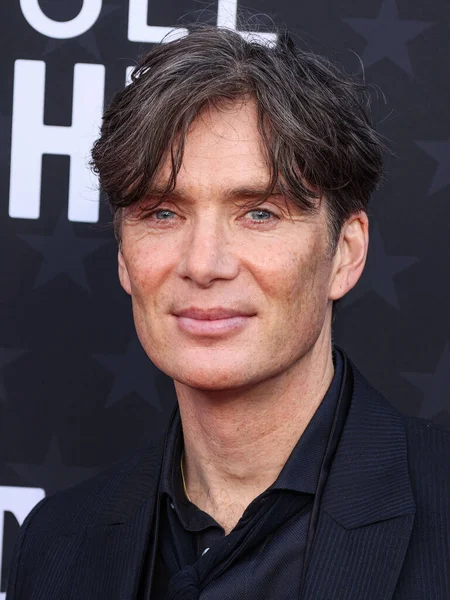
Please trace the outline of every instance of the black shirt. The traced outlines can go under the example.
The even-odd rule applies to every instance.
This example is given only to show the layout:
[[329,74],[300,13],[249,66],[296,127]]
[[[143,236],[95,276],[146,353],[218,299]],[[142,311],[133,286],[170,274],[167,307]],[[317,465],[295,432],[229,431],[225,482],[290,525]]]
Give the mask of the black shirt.
[[[241,598],[257,600],[271,598],[279,600],[290,600],[294,597],[299,597],[304,556],[310,518],[320,470],[332,424],[342,378],[342,359],[339,352],[333,351],[335,373],[327,393],[313,417],[292,451],[275,482],[250,503],[233,531],[239,528],[252,528],[252,520],[260,510],[263,503],[267,507],[281,494],[295,494],[298,498],[298,512],[273,534],[245,555],[241,556],[220,576],[207,585],[200,595],[201,600],[220,600]],[[193,563],[218,540],[225,536],[225,531],[210,515],[200,509],[186,498],[182,482],[180,464],[183,442],[181,420],[178,412],[167,437],[167,452],[163,459],[160,490],[161,504],[159,544],[172,544],[177,554],[180,568]],[[151,600],[163,600],[166,596],[169,578],[173,575],[158,549],[152,585]]]

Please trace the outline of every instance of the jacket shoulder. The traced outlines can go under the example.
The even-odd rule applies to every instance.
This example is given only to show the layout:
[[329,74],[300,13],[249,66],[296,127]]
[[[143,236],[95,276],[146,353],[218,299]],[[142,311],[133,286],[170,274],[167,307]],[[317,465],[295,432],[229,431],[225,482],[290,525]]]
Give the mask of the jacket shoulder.
[[[25,577],[28,567],[39,562],[40,558],[46,554],[57,540],[63,537],[69,538],[74,535],[81,535],[89,526],[118,520],[125,514],[133,511],[133,501],[129,501],[129,490],[136,487],[135,482],[147,479],[146,493],[151,492],[155,484],[159,463],[161,439],[135,450],[120,460],[84,482],[65,489],[49,496],[40,501],[28,515],[21,527],[15,545],[8,580],[8,600],[15,597],[16,585]],[[133,494],[136,498],[136,507],[142,501],[138,494]]]
[[[424,511],[428,514],[441,510],[442,518],[446,517],[449,524],[448,515],[450,511],[448,500],[450,493],[450,432],[441,427],[421,418],[406,415],[398,410],[393,402],[371,385],[350,360],[354,377],[354,390],[363,401],[360,405],[361,410],[365,415],[372,406],[371,419],[371,427],[377,423],[377,429],[382,432],[382,438],[386,441],[394,442],[394,436],[398,439],[402,438],[406,455],[406,463],[410,484],[418,513]],[[402,459],[398,453],[397,462]],[[381,415],[383,420],[378,420]],[[438,519],[436,514],[436,524]]]
[[[382,427],[395,422],[397,430],[396,435],[400,435],[406,440],[407,456],[411,481],[416,486],[426,486],[430,484],[432,479],[446,482],[450,488],[450,432],[442,427],[420,417],[406,415],[398,410],[393,402],[372,386],[360,372],[354,363],[350,361],[353,372],[355,389],[357,394],[364,399],[363,411],[367,411],[368,407],[371,403],[375,406],[372,417],[382,413],[387,420]],[[390,434],[395,433],[392,429]]]
[[430,492],[437,491],[439,486],[440,493],[444,492],[443,486],[450,493],[450,432],[442,427],[438,426],[427,420],[418,417],[404,416],[408,448],[408,460],[410,468],[410,475],[415,487],[419,486],[424,488],[428,488]]
[[110,498],[117,495],[130,477],[140,470],[142,463],[157,455],[158,442],[153,442],[137,449],[127,455],[123,458],[102,470],[96,475],[82,482],[51,495],[41,501],[41,506],[39,510],[39,520],[48,528],[56,528],[60,534],[70,534],[77,531],[82,527],[97,521],[98,517],[108,506]]

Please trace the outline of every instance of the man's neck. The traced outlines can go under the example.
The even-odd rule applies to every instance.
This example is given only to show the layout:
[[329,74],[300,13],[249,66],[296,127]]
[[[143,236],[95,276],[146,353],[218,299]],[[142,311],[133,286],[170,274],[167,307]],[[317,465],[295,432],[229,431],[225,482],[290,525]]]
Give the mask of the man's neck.
[[196,390],[175,382],[184,437],[184,472],[188,494],[193,503],[216,519],[228,532],[239,519],[248,504],[275,481],[292,451],[324,397],[333,377],[334,370],[330,343],[329,349],[321,354],[304,357],[287,372],[244,391],[229,390],[217,392]]

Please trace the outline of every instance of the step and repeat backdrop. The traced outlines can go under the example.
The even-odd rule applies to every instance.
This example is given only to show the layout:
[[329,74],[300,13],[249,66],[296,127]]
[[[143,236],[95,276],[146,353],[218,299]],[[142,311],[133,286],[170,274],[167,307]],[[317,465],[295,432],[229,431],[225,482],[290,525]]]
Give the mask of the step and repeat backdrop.
[[386,181],[372,199],[369,255],[365,273],[355,289],[343,300],[334,325],[334,337],[369,380],[403,412],[423,417],[450,429],[450,83],[450,4],[445,0],[296,0],[261,0],[204,2],[195,0],[8,0],[1,2],[0,173],[0,600],[5,597],[8,568],[17,531],[27,514],[41,498],[92,476],[163,430],[176,400],[172,381],[152,365],[139,344],[133,326],[130,301],[117,280],[117,252],[107,208],[95,178],[86,165],[92,143],[97,136],[103,110],[114,92],[125,86],[137,56],[167,35],[185,36],[190,22],[206,22],[245,31],[258,30],[262,37],[275,39],[275,25],[287,25],[299,45],[327,56],[364,77],[373,87],[373,114],[378,130],[387,138],[393,154],[386,158]]

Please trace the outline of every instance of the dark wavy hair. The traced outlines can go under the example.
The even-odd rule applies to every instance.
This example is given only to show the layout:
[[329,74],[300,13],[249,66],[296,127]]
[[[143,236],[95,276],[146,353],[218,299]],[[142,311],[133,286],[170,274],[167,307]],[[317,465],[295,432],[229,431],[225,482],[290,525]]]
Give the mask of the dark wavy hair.
[[324,197],[328,207],[331,250],[335,250],[342,224],[351,214],[367,208],[371,194],[378,186],[383,174],[382,153],[386,149],[380,135],[374,130],[369,117],[370,95],[368,86],[324,57],[296,48],[286,30],[279,31],[276,45],[263,44],[230,30],[199,24],[189,27],[189,35],[154,47],[139,59],[132,73],[130,85],[116,94],[104,114],[100,137],[93,146],[91,165],[99,177],[101,187],[106,192],[114,217],[116,236],[120,243],[120,217],[123,208],[139,204],[152,188],[158,168],[167,155],[171,160],[171,175],[154,209],[175,186],[189,126],[206,106],[235,101],[251,96],[257,103],[258,127],[265,148],[270,176],[269,195],[276,185],[285,196],[300,206],[303,211],[316,211],[319,198]]

